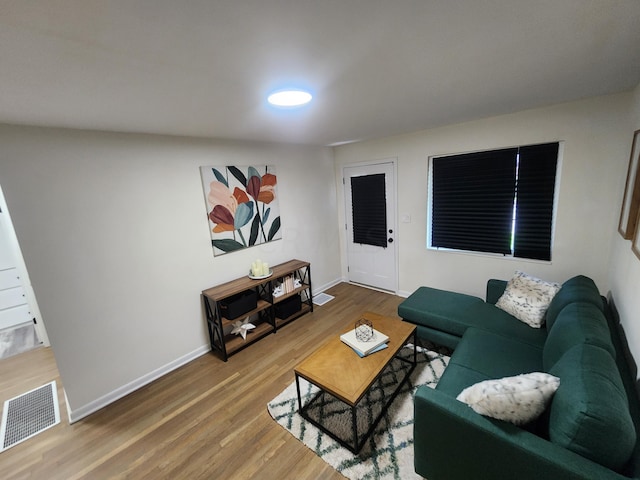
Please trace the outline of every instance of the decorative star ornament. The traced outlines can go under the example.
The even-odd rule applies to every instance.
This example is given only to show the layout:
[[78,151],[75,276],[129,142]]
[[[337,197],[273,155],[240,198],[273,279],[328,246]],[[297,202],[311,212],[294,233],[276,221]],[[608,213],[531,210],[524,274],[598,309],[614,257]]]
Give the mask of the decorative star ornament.
[[247,331],[256,328],[252,323],[249,323],[250,316],[241,321],[239,320],[233,323],[233,329],[230,333],[237,335],[242,335],[243,339],[246,340]]

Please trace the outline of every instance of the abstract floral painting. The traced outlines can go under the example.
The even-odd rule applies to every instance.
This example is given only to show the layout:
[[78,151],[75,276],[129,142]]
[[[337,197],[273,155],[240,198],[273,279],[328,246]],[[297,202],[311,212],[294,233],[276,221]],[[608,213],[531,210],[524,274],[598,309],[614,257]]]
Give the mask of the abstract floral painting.
[[208,220],[214,254],[219,255],[276,240],[281,239],[281,222],[277,192],[277,178],[274,166],[260,166],[238,167],[234,166],[218,167],[200,167],[207,210]]

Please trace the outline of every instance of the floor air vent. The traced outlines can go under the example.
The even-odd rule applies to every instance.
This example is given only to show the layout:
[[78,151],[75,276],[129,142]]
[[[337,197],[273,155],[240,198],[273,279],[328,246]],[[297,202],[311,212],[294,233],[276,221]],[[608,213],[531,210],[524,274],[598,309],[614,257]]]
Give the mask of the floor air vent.
[[325,304],[334,299],[336,297],[327,294],[325,293],[321,293],[313,297],[313,303],[316,305],[320,306]]
[[0,429],[0,437],[2,441],[0,452],[26,440],[47,429],[59,423],[60,419],[59,407],[57,395],[56,381],[50,383],[4,402],[2,422]]

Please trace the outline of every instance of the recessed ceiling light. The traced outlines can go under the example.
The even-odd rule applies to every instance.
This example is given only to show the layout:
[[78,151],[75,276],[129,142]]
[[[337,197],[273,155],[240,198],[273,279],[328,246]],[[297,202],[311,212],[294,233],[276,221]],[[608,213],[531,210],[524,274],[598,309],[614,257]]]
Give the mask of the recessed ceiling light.
[[268,102],[273,105],[281,107],[295,107],[304,105],[310,102],[313,96],[308,92],[301,90],[291,89],[293,90],[279,90],[269,95]]

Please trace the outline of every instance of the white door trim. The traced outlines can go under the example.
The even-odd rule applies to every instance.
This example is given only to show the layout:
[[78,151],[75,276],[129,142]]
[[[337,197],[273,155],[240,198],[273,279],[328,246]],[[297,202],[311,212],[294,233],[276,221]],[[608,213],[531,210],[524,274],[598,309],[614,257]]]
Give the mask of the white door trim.
[[[360,285],[377,290],[383,291],[387,293],[390,291],[397,295],[399,286],[399,250],[398,245],[399,237],[398,233],[397,188],[397,157],[386,158],[360,162],[350,163],[342,165],[343,198],[345,219],[344,226],[345,231],[344,254],[347,264],[347,269],[349,264],[349,240],[346,235],[348,218],[350,217],[351,213],[348,209],[347,189],[345,184],[347,176],[346,169],[350,168],[367,167],[379,165],[391,164],[393,175],[392,183],[393,193],[392,199],[394,212],[393,219],[393,225],[389,224],[388,227],[393,229],[393,260],[395,265],[393,279],[393,288],[388,290],[362,284],[358,283]],[[350,277],[347,271],[347,279]]]
[[19,273],[29,309],[32,317],[36,319],[35,327],[39,340],[46,346],[50,346],[49,339],[39,310],[23,256],[17,238],[1,186],[0,187],[0,208],[4,216],[6,229],[7,239],[16,261],[16,269]]

